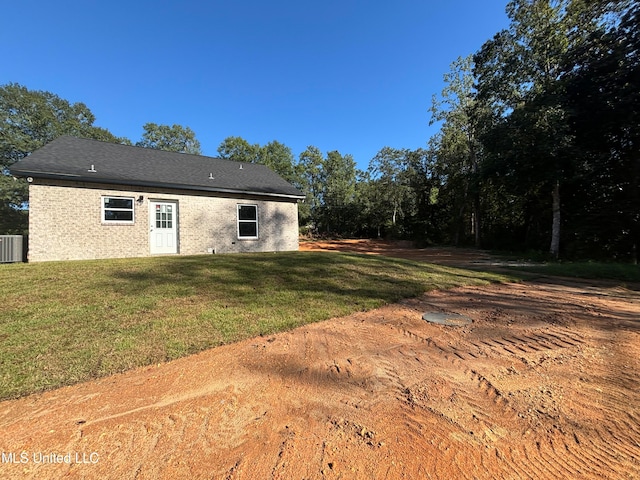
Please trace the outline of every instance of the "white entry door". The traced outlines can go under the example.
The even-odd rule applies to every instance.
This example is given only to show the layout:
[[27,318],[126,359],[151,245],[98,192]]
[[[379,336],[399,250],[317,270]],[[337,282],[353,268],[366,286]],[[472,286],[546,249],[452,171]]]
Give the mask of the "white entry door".
[[150,201],[150,254],[173,254],[177,253],[177,202],[172,202]]

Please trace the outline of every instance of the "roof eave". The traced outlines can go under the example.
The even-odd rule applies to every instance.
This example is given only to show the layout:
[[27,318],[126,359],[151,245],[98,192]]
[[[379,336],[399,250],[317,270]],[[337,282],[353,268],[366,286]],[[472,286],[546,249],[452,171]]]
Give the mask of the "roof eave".
[[177,184],[157,182],[140,181],[123,179],[101,178],[94,176],[48,172],[33,171],[14,169],[10,169],[10,173],[17,177],[28,177],[48,179],[69,180],[77,182],[111,184],[117,185],[174,189],[175,190],[185,190],[218,193],[238,194],[276,198],[283,198],[293,200],[303,200],[306,196],[279,192],[267,192],[248,190],[225,188],[210,186]]

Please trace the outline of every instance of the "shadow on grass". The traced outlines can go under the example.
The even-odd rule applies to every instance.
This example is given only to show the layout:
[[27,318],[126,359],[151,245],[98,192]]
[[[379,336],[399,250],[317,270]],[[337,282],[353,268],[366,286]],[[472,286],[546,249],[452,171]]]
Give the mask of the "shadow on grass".
[[611,263],[583,262],[568,262],[566,263],[551,263],[540,265],[532,265],[512,268],[527,272],[543,275],[547,277],[563,277],[588,280],[601,281],[607,281],[624,287],[630,290],[640,291],[640,266],[631,264]]
[[114,282],[104,287],[117,289],[124,295],[139,295],[146,292],[166,290],[169,297],[177,288],[183,294],[190,292],[197,295],[230,296],[234,299],[251,298],[261,294],[273,294],[287,292],[299,293],[304,296],[317,294],[332,296],[372,299],[388,302],[415,295],[434,288],[448,288],[458,285],[498,279],[498,277],[471,271],[380,256],[318,252],[290,252],[274,254],[250,254],[186,257],[168,257],[144,264],[135,269],[126,269],[113,272]]

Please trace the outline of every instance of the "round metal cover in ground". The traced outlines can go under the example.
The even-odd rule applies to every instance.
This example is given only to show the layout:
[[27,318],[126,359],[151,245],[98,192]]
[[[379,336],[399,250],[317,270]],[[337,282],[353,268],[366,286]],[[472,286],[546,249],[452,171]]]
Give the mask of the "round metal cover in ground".
[[423,314],[422,318],[427,321],[433,323],[450,326],[463,326],[472,323],[472,319],[466,316],[460,314],[454,313],[432,312],[427,312]]

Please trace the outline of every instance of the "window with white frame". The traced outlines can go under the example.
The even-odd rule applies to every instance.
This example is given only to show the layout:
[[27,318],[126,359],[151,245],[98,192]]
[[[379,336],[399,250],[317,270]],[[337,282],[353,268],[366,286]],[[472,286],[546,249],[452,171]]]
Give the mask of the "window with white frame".
[[102,198],[102,219],[103,223],[134,223],[134,197],[110,197],[106,196]]
[[258,224],[257,205],[237,204],[237,221],[238,239],[258,239]]

